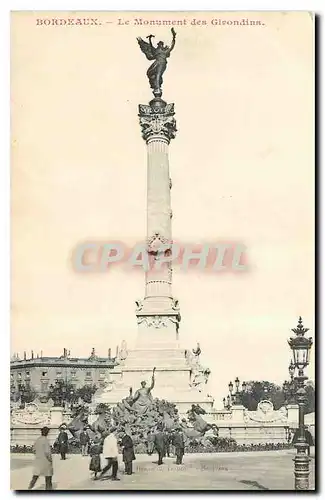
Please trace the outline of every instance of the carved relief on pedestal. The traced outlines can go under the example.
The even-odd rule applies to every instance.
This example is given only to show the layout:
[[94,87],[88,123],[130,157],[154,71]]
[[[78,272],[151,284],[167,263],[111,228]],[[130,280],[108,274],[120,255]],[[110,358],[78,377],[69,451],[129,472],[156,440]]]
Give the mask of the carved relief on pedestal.
[[147,252],[150,254],[156,255],[159,251],[160,248],[162,252],[163,253],[164,253],[170,249],[165,246],[167,246],[172,245],[172,241],[168,239],[162,235],[158,232],[155,232],[152,236],[147,239]]
[[28,403],[23,410],[12,410],[11,423],[14,424],[23,424],[27,425],[40,424],[48,425],[51,423],[51,419],[50,412],[48,411],[41,412],[36,404],[32,403]]
[[256,411],[252,411],[244,410],[244,421],[247,422],[252,421],[261,423],[282,422],[287,422],[287,410],[283,407],[278,410],[274,410],[272,402],[268,400],[263,400],[259,402]]
[[161,101],[161,107],[157,107],[146,105],[139,105],[139,116],[143,139],[147,140],[153,136],[161,136],[169,142],[171,139],[175,138],[177,129],[176,128],[176,121],[174,117],[174,104],[167,104],[163,101]]
[[137,300],[135,301],[136,307],[136,312],[140,312],[143,308],[143,301],[141,300]]
[[153,316],[139,317],[138,320],[138,324],[142,324],[143,323],[148,327],[160,328],[167,327],[167,322],[168,318],[164,316],[160,316],[156,315],[158,316]]
[[173,303],[172,301],[172,306],[171,306],[174,311],[180,311],[179,300],[174,298],[172,299]]
[[173,316],[169,317],[169,321],[175,324],[176,326],[176,333],[178,333],[180,320],[180,315],[176,316]]

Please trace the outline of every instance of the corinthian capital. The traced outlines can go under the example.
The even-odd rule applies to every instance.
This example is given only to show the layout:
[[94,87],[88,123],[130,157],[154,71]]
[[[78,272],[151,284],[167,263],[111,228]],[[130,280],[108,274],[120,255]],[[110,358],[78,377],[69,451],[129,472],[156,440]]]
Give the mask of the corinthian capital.
[[168,104],[161,100],[155,99],[148,105],[139,105],[139,117],[142,134],[143,139],[147,141],[152,137],[159,137],[163,138],[169,142],[171,139],[175,138],[177,129],[176,128],[176,121],[174,117],[174,104]]

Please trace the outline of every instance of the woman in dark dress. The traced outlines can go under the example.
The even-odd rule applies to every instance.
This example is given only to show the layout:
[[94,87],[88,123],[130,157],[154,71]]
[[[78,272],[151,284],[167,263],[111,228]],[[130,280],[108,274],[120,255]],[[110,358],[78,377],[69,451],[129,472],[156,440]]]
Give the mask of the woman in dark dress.
[[57,440],[58,448],[61,455],[61,460],[66,460],[66,455],[68,451],[68,435],[66,431],[66,429],[67,429],[65,425],[62,425],[59,430],[59,434]]
[[96,479],[97,477],[97,473],[101,471],[101,462],[100,455],[102,451],[101,437],[97,435],[94,439],[90,446],[89,453],[91,457],[89,468],[90,471],[94,472],[94,477],[92,478]]
[[123,451],[123,460],[125,464],[125,474],[130,475],[132,475],[133,471],[132,470],[132,461],[135,460],[134,448],[133,441],[131,437],[127,431],[125,431],[125,434],[122,439],[121,444]]

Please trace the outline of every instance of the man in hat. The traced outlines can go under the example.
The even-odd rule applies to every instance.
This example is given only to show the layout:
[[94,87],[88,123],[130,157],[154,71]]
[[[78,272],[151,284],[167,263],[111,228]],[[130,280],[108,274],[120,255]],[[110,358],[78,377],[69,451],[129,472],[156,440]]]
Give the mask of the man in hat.
[[118,444],[117,439],[115,433],[117,428],[112,427],[109,432],[104,439],[103,446],[103,455],[107,461],[107,465],[103,469],[100,475],[97,479],[101,479],[106,474],[112,466],[112,474],[111,479],[114,481],[118,481],[121,479],[117,478],[118,466]]
[[81,452],[82,456],[87,456],[88,452],[88,448],[90,439],[87,431],[88,427],[86,425],[81,432],[79,438],[81,448]]
[[163,463],[163,458],[166,454],[166,444],[165,435],[162,428],[162,425],[158,425],[160,426],[157,426],[157,431],[154,438],[154,444],[156,449],[158,453],[158,465],[164,464]]
[[47,437],[50,429],[47,427],[43,427],[41,430],[41,435],[36,441],[34,445],[35,455],[34,469],[33,476],[31,480],[29,485],[28,490],[31,490],[35,485],[40,475],[41,476],[45,476],[45,490],[52,490],[52,484],[53,468],[51,451],[51,447],[49,441]]
[[133,441],[131,435],[131,430],[127,427],[125,427],[125,433],[122,439],[121,444],[121,445],[123,449],[123,460],[125,464],[125,474],[130,475],[132,475],[133,471],[132,470],[132,463],[134,459],[135,461],[134,446]]
[[60,428],[59,434],[57,440],[59,451],[61,455],[61,460],[66,460],[66,454],[68,450],[68,435],[66,431],[66,426],[63,424]]
[[185,446],[184,437],[180,427],[177,427],[173,435],[173,444],[175,448],[176,462],[177,465],[181,465],[184,454]]

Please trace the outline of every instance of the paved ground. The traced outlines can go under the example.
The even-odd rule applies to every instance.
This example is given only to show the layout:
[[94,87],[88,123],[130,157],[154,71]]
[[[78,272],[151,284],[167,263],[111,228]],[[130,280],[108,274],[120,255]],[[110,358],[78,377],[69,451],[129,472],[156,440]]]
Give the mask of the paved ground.
[[[89,469],[89,458],[78,455],[70,455],[66,461],[61,461],[58,455],[54,455],[54,473],[53,484],[55,489],[60,490],[206,490],[250,490],[254,491],[269,490],[292,490],[294,484],[293,465],[294,450],[285,450],[281,451],[228,453],[202,454],[189,454],[184,457],[184,462],[183,466],[176,466],[174,458],[167,458],[164,465],[158,466],[155,462],[157,456],[138,455],[134,465],[134,475],[130,476],[123,475],[124,465],[119,458],[121,472],[119,472],[120,482],[113,482],[109,479],[98,481],[91,480]],[[32,475],[33,467],[33,455],[13,454],[11,458],[11,490],[25,490]],[[312,453],[310,467],[310,489],[314,489],[314,453]],[[34,490],[44,490],[44,478],[40,478]]]

